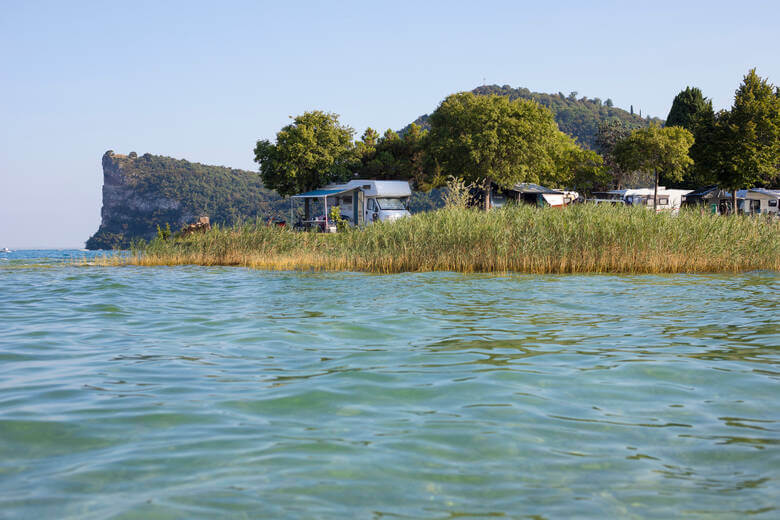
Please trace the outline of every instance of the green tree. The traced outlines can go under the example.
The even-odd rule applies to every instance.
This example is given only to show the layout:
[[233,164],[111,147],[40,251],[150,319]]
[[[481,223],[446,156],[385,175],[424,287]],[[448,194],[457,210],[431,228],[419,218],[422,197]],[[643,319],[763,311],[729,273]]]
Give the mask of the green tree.
[[556,145],[551,148],[556,166],[555,172],[549,177],[543,177],[539,180],[544,184],[557,188],[572,188],[589,193],[602,189],[610,182],[610,172],[605,166],[602,156],[591,150],[584,149],[577,145],[575,141],[565,134],[559,133]]
[[[622,169],[614,154],[615,148],[619,142],[631,135],[631,129],[625,122],[618,119],[604,121],[599,124],[596,139],[596,150],[600,153],[603,158],[605,168],[609,172],[613,186],[619,189],[627,184],[630,178],[632,172],[627,172]],[[601,186],[603,189],[607,186]]]
[[260,171],[265,186],[275,190],[282,196],[290,195],[309,190],[331,183],[348,179],[359,160],[353,138],[354,132],[352,128],[341,125],[336,114],[319,111],[311,111],[295,117],[292,124],[285,126],[276,134],[276,144],[272,144],[267,140],[258,141],[254,150],[256,162],[260,164]]
[[[585,148],[596,149],[595,140],[599,123],[608,120],[619,119],[632,129],[649,126],[646,120],[608,103],[599,104],[596,100],[583,97],[579,99],[575,97],[570,99],[562,93],[552,94],[533,92],[526,88],[513,88],[507,85],[502,86],[494,85],[484,85],[471,90],[476,95],[499,95],[507,97],[511,100],[519,98],[535,101],[552,112],[559,129],[577,140],[578,145]],[[430,128],[429,115],[422,115],[415,122],[424,128]],[[652,121],[663,123],[659,118]]]
[[355,143],[355,157],[356,161],[355,168],[359,172],[361,169],[361,165],[373,158],[376,154],[376,147],[380,139],[379,133],[371,127],[368,127],[361,136],[361,140]]
[[631,135],[618,143],[615,149],[615,156],[623,169],[632,170],[641,170],[654,173],[654,210],[657,206],[657,195],[659,175],[663,174],[666,178],[681,179],[685,170],[693,162],[687,153],[694,141],[693,135],[686,129],[679,127],[669,127],[663,128],[654,125],[647,128],[633,131]]
[[719,114],[717,124],[717,175],[721,186],[732,191],[734,208],[736,208],[736,190],[740,188],[749,188],[759,184],[769,184],[777,175],[780,164],[780,90],[758,76],[755,69],[751,69],[736,92],[733,106],[729,112]]
[[365,146],[370,147],[375,147],[380,138],[380,136],[378,132],[369,126],[364,132],[361,137],[361,141]]
[[687,87],[674,98],[665,126],[678,126],[686,129],[693,133],[695,140],[688,154],[693,160],[693,165],[687,169],[682,179],[678,181],[664,178],[663,181],[671,185],[679,183],[686,186],[699,187],[717,182],[714,173],[713,160],[716,143],[715,115],[711,100],[704,97],[700,89],[693,87]]
[[556,172],[559,165],[550,149],[560,142],[559,131],[551,113],[535,102],[521,99],[510,101],[507,97],[495,95],[479,96],[469,92],[453,94],[446,98],[430,116],[429,151],[432,159],[441,169],[441,174],[462,178],[466,183],[483,182],[485,194],[485,208],[490,208],[490,193],[493,182],[502,187],[509,187],[520,182],[539,182],[540,177],[551,176]]
[[383,136],[377,139],[374,148],[361,156],[361,164],[357,173],[364,177],[382,179],[407,180],[418,190],[429,191],[435,184],[428,174],[429,170],[426,161],[426,146],[427,132],[413,122],[401,136],[392,130],[387,130]]
[[392,148],[395,143],[394,155],[399,163],[400,176],[398,178],[410,181],[417,190],[428,191],[436,185],[437,181],[431,174],[427,162],[428,132],[413,122],[400,137],[400,142],[394,141],[387,143],[381,143],[380,149],[387,145]]
[[693,132],[697,119],[702,112],[708,111],[712,111],[712,103],[704,97],[701,90],[695,87],[686,87],[686,89],[677,94],[674,99],[668,117],[667,115],[666,126],[680,126]]

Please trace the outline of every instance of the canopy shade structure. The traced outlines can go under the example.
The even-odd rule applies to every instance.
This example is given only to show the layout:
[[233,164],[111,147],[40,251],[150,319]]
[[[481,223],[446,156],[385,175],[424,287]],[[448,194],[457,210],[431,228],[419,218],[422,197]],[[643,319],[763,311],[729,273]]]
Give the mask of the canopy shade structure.
[[529,183],[521,183],[513,186],[510,190],[515,191],[522,193],[552,194],[563,194],[563,191],[554,190],[537,184]]
[[325,189],[315,190],[291,196],[293,198],[321,198],[339,194],[349,192],[354,190],[358,188],[347,188],[343,189]]
[[[315,224],[318,222],[324,223],[324,230],[330,230],[327,199],[333,197],[347,199],[351,197],[352,201],[352,221],[354,225],[362,224],[363,218],[363,194],[359,186],[342,186],[319,189],[291,196],[290,201],[290,217],[292,222],[294,217],[293,212],[293,199],[302,199],[305,203],[304,223]],[[321,221],[317,219],[310,219],[310,202],[317,199],[321,199],[324,207],[324,215]],[[346,194],[346,197],[338,197]]]
[[726,193],[719,189],[717,185],[711,185],[693,191],[685,195],[686,200],[693,199],[698,199],[702,198],[713,197],[717,198],[721,193]]

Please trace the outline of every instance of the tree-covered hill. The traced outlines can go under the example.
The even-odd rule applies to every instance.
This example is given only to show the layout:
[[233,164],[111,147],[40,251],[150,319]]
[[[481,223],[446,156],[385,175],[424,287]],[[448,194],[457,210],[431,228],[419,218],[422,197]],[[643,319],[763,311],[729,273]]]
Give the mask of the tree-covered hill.
[[[507,96],[512,100],[519,98],[533,100],[548,108],[552,113],[561,131],[577,139],[578,143],[590,149],[596,149],[596,137],[599,123],[603,121],[616,120],[622,121],[630,129],[647,127],[651,121],[664,122],[657,118],[644,118],[625,110],[615,107],[610,99],[603,101],[597,97],[592,99],[585,97],[577,98],[577,92],[572,92],[567,96],[560,92],[556,94],[549,94],[533,92],[526,88],[513,88],[508,85],[501,86],[495,85],[476,87],[472,92],[478,95],[496,95]],[[420,117],[413,122],[426,129],[430,128],[427,114]]]
[[103,157],[104,178],[102,220],[99,230],[86,243],[88,249],[126,248],[134,238],[150,238],[155,235],[157,227],[169,224],[174,231],[202,215],[209,216],[212,223],[229,225],[243,219],[283,217],[289,206],[276,192],[265,189],[258,173],[219,166],[213,166],[148,154],[138,156],[134,153],[123,155],[108,151]]

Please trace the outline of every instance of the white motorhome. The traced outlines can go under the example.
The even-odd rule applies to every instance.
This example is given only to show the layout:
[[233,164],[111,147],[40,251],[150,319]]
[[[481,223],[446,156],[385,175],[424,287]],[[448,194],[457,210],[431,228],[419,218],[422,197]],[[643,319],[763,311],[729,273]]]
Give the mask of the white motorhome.
[[411,190],[408,181],[370,180],[354,179],[345,184],[327,186],[326,189],[341,189],[350,191],[355,190],[359,191],[358,197],[335,197],[335,205],[340,205],[342,216],[350,221],[354,220],[355,214],[354,204],[356,199],[365,223],[377,221],[394,221],[410,214],[407,208],[409,199],[411,195]]
[[[654,188],[641,188],[637,189],[614,190],[607,193],[618,199],[623,200],[626,205],[637,205],[652,208],[654,204]],[[679,211],[684,196],[693,190],[668,189],[659,185],[657,195],[656,211],[671,211],[675,213]]]
[[[324,231],[332,231],[334,227],[329,215],[332,207],[338,207],[342,218],[352,225],[362,225],[378,221],[392,221],[410,215],[407,208],[411,190],[408,181],[369,180],[355,179],[343,184],[332,184],[320,189],[292,196],[293,199],[303,199],[305,204],[304,219],[301,225],[308,227],[319,225]],[[311,199],[320,200],[324,209],[324,215],[311,217]]]

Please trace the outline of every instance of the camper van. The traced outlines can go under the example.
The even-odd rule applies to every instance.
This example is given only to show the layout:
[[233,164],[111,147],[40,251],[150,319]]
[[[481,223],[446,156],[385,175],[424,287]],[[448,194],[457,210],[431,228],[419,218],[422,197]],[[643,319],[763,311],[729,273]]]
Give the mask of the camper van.
[[[354,203],[357,202],[359,213],[363,213],[363,223],[370,223],[376,221],[393,221],[409,215],[408,202],[411,195],[411,190],[408,181],[368,180],[355,179],[345,184],[329,185],[324,189],[338,189],[347,190],[344,197],[335,197],[334,201],[335,205],[340,206],[342,217],[350,221],[354,221],[355,213]],[[357,191],[357,197],[351,194]]]
[[[411,190],[408,181],[369,180],[355,179],[343,184],[330,184],[320,189],[292,196],[293,199],[303,199],[305,203],[303,227],[319,226],[323,231],[333,231],[333,223],[329,221],[329,215],[332,207],[338,207],[342,218],[352,225],[362,225],[380,221],[393,221],[409,215],[408,206]],[[311,199],[322,201],[316,205],[325,213],[319,216],[311,216]]]

